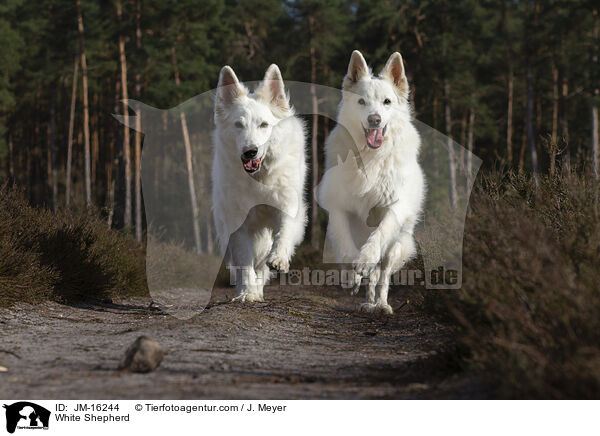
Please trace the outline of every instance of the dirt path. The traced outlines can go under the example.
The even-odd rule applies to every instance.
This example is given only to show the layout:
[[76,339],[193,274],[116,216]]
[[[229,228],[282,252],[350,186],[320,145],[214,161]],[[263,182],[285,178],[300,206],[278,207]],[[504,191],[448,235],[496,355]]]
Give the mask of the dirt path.
[[[246,398],[274,399],[325,398],[470,398],[483,396],[480,384],[460,374],[454,374],[441,354],[452,340],[449,328],[405,306],[390,318],[357,313],[353,310],[360,299],[333,288],[302,288],[284,289],[273,287],[266,289],[266,302],[250,304],[223,304],[233,296],[233,289],[215,289],[211,303],[204,312],[190,320],[180,320],[148,307],[148,301],[131,301],[114,304],[69,306],[51,303],[0,310],[0,365],[8,368],[8,372],[0,373],[0,391],[4,398],[68,399],[87,398],[159,399]],[[160,369],[150,374],[131,374],[114,371],[126,347],[142,334],[154,336],[167,352]],[[392,307],[398,307],[403,300],[397,296],[392,299]]]

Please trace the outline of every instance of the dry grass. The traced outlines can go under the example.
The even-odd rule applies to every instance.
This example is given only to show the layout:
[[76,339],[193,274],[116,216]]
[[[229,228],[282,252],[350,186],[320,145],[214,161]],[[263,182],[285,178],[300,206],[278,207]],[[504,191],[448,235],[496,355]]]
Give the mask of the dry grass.
[[570,173],[550,179],[542,177],[537,188],[530,178],[516,175],[491,175],[482,178],[471,198],[472,212],[466,223],[464,253],[464,280],[462,289],[457,293],[430,293],[426,299],[437,314],[450,314],[460,327],[460,341],[465,350],[465,362],[472,368],[481,371],[489,377],[491,386],[497,387],[499,396],[509,398],[598,398],[600,390],[600,282],[597,277],[600,267],[600,243],[599,184],[589,178]]
[[49,298],[65,301],[83,299],[104,299],[116,296],[144,295],[146,291],[143,249],[133,239],[108,228],[105,223],[90,214],[61,212],[54,214],[49,211],[30,207],[21,192],[3,187],[0,191],[0,306],[6,306],[18,301],[33,303]]

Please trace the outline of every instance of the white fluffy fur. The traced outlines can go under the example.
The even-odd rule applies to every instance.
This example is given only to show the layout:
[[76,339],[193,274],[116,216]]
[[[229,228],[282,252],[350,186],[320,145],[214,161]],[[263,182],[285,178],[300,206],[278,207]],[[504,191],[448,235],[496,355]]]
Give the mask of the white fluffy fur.
[[[326,142],[326,171],[319,189],[319,202],[329,213],[328,237],[339,262],[352,264],[356,274],[356,292],[362,277],[369,277],[365,303],[360,306],[362,311],[392,313],[392,309],[387,301],[390,276],[401,268],[416,252],[413,229],[421,213],[425,190],[424,176],[417,160],[420,147],[420,136],[411,122],[411,113],[408,101],[408,86],[400,53],[394,53],[378,77],[374,77],[361,54],[354,50],[343,85],[343,98],[339,108],[338,123]],[[367,117],[375,112],[381,116],[382,126],[387,126],[383,144],[377,149],[368,148],[363,126],[367,127]],[[392,103],[384,104],[385,99],[390,99]]]
[[[263,301],[263,285],[269,277],[269,264],[279,271],[287,271],[296,245],[303,240],[306,217],[306,208],[303,193],[306,173],[305,152],[305,134],[303,122],[295,116],[286,96],[280,71],[276,65],[271,65],[267,71],[264,79],[252,95],[239,81],[232,69],[226,65],[221,71],[215,104],[214,158],[212,172],[213,214],[220,246],[229,267],[236,270],[237,301]],[[241,155],[248,146],[258,146],[258,156],[262,157],[261,169],[257,173],[247,174],[242,166]]]

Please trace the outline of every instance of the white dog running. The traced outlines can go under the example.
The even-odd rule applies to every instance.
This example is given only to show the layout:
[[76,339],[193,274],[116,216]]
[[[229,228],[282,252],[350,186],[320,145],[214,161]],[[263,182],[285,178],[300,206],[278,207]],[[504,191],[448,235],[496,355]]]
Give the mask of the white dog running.
[[412,117],[408,99],[409,90],[401,55],[393,53],[378,77],[373,76],[360,52],[354,50],[343,83],[343,95],[338,114],[338,124],[326,141],[326,171],[319,188],[319,202],[329,212],[328,237],[339,263],[352,263],[356,274],[355,292],[363,276],[369,279],[365,303],[360,306],[361,310],[371,312],[377,311],[389,314],[393,312],[387,301],[390,276],[401,268],[416,252],[413,231],[421,213],[425,190],[424,176],[418,161],[420,138],[416,129],[411,122]]
[[268,263],[281,272],[287,271],[296,246],[303,240],[306,217],[306,208],[303,194],[306,170],[305,155],[305,134],[303,122],[295,116],[285,92],[284,85],[279,68],[272,64],[254,93],[249,93],[248,89],[239,82],[233,70],[228,66],[223,67],[220,74],[215,104],[214,158],[212,172],[212,190],[213,212],[220,248],[229,267],[235,269],[236,285],[239,295],[233,300],[242,301],[262,301],[264,285],[270,274]]

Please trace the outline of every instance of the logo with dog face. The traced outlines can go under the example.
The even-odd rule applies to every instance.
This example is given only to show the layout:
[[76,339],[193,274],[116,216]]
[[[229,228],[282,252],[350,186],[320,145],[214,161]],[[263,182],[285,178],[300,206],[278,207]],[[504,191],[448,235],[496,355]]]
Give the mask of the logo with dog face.
[[4,405],[6,417],[6,428],[9,433],[14,433],[16,429],[48,429],[51,412],[45,408],[34,403],[22,401],[24,402],[17,402],[10,405]]

